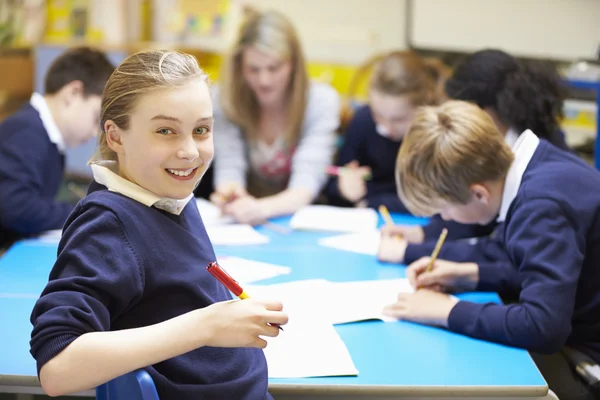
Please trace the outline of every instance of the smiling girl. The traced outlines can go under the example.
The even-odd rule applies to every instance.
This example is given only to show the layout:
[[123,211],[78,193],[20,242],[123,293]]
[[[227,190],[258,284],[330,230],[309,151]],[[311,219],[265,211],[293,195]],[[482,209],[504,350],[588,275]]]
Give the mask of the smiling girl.
[[41,384],[47,394],[54,396],[91,389],[125,373],[141,368],[150,372],[161,399],[184,399],[191,398],[272,399],[267,390],[267,366],[262,350],[267,344],[260,336],[277,336],[279,329],[268,324],[288,321],[280,303],[250,300],[232,301],[230,293],[206,271],[206,265],[216,259],[191,193],[211,163],[213,156],[213,110],[207,78],[193,57],[182,53],[156,50],[133,54],[119,66],[108,81],[102,98],[101,131],[98,151],[92,161],[94,179],[85,198],[80,202],[66,223],[57,258],[46,287],[36,304],[31,317],[33,325],[31,352],[36,360]]

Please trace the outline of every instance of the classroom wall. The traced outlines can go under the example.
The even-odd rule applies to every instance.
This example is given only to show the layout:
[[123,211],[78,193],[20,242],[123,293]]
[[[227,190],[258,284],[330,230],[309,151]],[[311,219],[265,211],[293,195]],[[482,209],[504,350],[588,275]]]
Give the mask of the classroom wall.
[[498,47],[519,56],[548,58],[568,61],[579,58],[595,59],[600,47],[600,0],[594,0],[440,0],[412,0],[410,40],[415,47],[471,52],[486,47]]
[[[386,50],[406,48],[405,22],[406,18],[406,0],[336,0],[246,0],[244,3],[261,8],[271,8],[279,10],[289,16],[301,36],[308,59],[313,62],[351,65],[356,65],[373,55]],[[235,19],[231,21],[235,24]]]

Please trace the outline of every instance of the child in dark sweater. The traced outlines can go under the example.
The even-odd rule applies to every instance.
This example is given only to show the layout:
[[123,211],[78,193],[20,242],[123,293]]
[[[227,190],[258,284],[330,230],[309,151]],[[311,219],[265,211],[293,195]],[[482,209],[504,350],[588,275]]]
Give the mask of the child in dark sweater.
[[[440,85],[445,76],[445,70],[437,60],[424,60],[413,52],[392,52],[374,60],[373,74],[370,83],[369,104],[361,107],[356,111],[344,135],[344,141],[337,158],[337,166],[343,167],[343,173],[330,179],[327,188],[328,199],[330,204],[341,206],[364,206],[376,208],[383,204],[392,212],[407,212],[405,207],[398,198],[394,176],[395,161],[404,135],[411,121],[415,108],[421,105],[436,104],[440,99]],[[368,63],[364,68],[370,68],[372,63]]]
[[66,223],[57,259],[46,286],[32,313],[31,353],[36,360],[41,384],[46,393],[55,396],[93,388],[130,371],[144,367],[152,377],[161,399],[269,399],[267,365],[262,349],[267,345],[263,337],[278,336],[279,328],[273,325],[288,322],[280,303],[251,300],[232,301],[232,294],[206,271],[207,264],[215,260],[215,255],[193,198],[192,192],[213,160],[213,111],[207,78],[191,55],[166,51],[146,51],[129,56],[110,77],[103,94],[99,148],[92,162],[94,180],[86,197],[80,201]]
[[[417,215],[440,214],[445,220],[484,225],[496,220],[500,223],[506,261],[490,265],[476,262],[458,263],[439,259],[430,270],[427,256],[408,266],[407,276],[417,291],[413,294],[400,294],[397,301],[386,309],[386,315],[417,322],[445,327],[455,332],[529,350],[549,385],[559,398],[589,392],[584,383],[574,375],[561,351],[565,345],[582,353],[600,364],[600,196],[600,192],[589,189],[600,186],[600,173],[575,156],[540,139],[530,130],[523,132],[511,149],[487,113],[475,105],[459,101],[450,101],[439,107],[426,107],[419,111],[400,151],[397,168],[400,198]],[[437,291],[502,291],[508,289],[519,293],[516,304],[475,304]],[[553,376],[558,367],[563,372]]]
[[63,176],[65,150],[83,143],[97,134],[99,125],[101,94],[107,80],[114,68],[102,52],[88,48],[74,48],[59,56],[50,67],[45,77],[45,94],[33,93],[30,102],[0,124],[0,248],[7,246],[16,239],[41,233],[46,230],[61,229],[74,205],[55,201]]
[[[468,101],[476,104],[490,115],[507,142],[511,147],[524,130],[530,129],[540,138],[546,140],[561,149],[568,150],[560,126],[563,110],[564,90],[559,76],[551,66],[537,62],[522,62],[507,53],[497,50],[483,50],[470,55],[456,67],[446,83],[446,94],[452,99]],[[448,241],[465,238],[487,237],[496,227],[495,221],[485,226],[459,223],[452,221],[443,221],[439,215],[434,215],[426,226],[397,226],[394,234],[401,233],[407,241],[406,254],[397,254],[394,260],[409,263],[423,256],[430,254],[440,233],[444,227],[448,228]],[[481,245],[488,246],[487,239]]]

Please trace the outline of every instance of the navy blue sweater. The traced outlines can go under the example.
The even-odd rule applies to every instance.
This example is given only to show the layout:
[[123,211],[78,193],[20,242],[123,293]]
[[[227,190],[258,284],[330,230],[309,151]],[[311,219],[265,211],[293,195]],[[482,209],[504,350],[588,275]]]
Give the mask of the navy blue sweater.
[[13,240],[25,236],[38,234],[42,231],[61,228],[73,208],[73,205],[57,202],[55,198],[58,192],[63,175],[64,165],[64,157],[50,140],[38,113],[31,105],[27,104],[0,124],[0,247]]
[[[66,223],[57,259],[49,278],[49,282],[36,304],[31,316],[33,327],[31,342],[31,352],[37,363],[38,370],[78,337],[87,332],[120,330],[156,324],[210,304],[231,299],[231,294],[207,272],[206,265],[216,258],[194,200],[190,202],[179,216],[147,206],[92,182],[88,196],[81,200]],[[201,347],[195,350],[146,368],[154,380],[160,399],[272,399],[267,390],[268,382],[266,361],[262,349]]]
[[448,322],[450,330],[478,338],[502,343],[542,353],[555,353],[567,344],[587,354],[600,364],[600,252],[600,192],[594,189],[600,187],[600,174],[575,156],[559,149],[542,140],[532,158],[524,174],[517,194],[510,206],[501,233],[509,262],[479,266],[479,290],[502,291],[513,289],[519,291],[519,303],[510,305],[482,304],[461,301],[451,311]]
[[[398,151],[402,142],[397,142],[379,135],[376,130],[376,125],[369,106],[365,105],[358,109],[355,113],[345,132],[343,145],[338,154],[336,165],[342,166],[356,159],[361,166],[371,167],[372,179],[367,182],[367,193],[365,199],[369,207],[376,208],[384,204],[390,212],[409,213],[398,197],[395,180],[395,165]],[[341,206],[352,206],[353,204],[344,199],[339,191],[337,177],[332,177],[327,184],[327,195],[330,204]]]

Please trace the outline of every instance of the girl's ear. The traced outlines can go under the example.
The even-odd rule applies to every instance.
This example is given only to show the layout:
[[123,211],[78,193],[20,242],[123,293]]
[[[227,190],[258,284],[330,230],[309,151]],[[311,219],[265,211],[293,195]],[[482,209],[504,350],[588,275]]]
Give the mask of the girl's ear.
[[106,141],[109,148],[118,154],[122,154],[124,150],[123,149],[122,137],[123,131],[111,120],[107,120],[104,125],[104,130],[106,137]]

